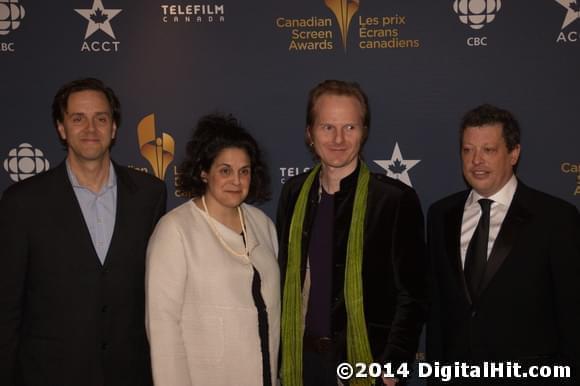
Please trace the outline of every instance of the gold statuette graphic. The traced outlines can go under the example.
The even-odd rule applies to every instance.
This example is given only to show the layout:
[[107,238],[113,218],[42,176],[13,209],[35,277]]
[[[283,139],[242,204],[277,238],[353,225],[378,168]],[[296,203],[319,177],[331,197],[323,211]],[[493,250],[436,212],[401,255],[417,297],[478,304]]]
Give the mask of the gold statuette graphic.
[[341,33],[342,40],[344,49],[346,51],[347,42],[347,38],[349,26],[353,16],[358,11],[359,7],[360,0],[325,0],[325,4],[335,15],[337,19]]
[[169,135],[163,132],[161,137],[156,137],[155,120],[154,114],[150,114],[141,120],[137,129],[139,146],[141,155],[151,164],[154,174],[159,178],[164,180],[167,168],[174,158],[175,148],[175,144],[174,139]]

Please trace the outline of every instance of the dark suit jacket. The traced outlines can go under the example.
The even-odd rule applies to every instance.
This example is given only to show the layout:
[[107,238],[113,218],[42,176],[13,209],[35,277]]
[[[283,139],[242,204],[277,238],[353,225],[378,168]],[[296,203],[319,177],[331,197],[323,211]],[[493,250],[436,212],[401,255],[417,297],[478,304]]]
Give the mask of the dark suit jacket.
[[152,384],[148,346],[144,325],[144,286],[145,252],[149,235],[165,209],[166,193],[165,185],[154,177],[124,167],[114,166],[117,177],[117,208],[115,228],[104,266],[100,262],[95,251],[79,205],[67,175],[66,167],[64,163],[56,168],[11,186],[5,192],[0,201],[0,384],[4,386],[143,386]]
[[457,360],[509,360],[529,364],[555,363],[575,365],[577,372],[580,359],[580,217],[577,208],[566,202],[530,188],[519,182],[514,197],[489,257],[482,289],[477,300],[472,302],[466,288],[460,257],[460,232],[464,205],[470,191],[460,192],[433,204],[428,213],[428,246],[433,272],[433,305],[427,332],[427,355],[430,360],[452,361]]
[[[369,186],[364,232],[364,245],[362,273],[364,309],[369,341],[374,359],[378,361],[405,362],[414,362],[419,338],[427,313],[427,286],[426,279],[427,267],[424,242],[424,225],[422,212],[418,198],[413,189],[400,182],[383,175],[371,174]],[[334,338],[342,349],[338,352],[342,360],[346,359],[345,337],[346,333],[346,314],[344,300],[344,279],[347,243],[358,173],[354,172],[341,181],[339,192],[335,193],[334,204],[333,266],[332,273],[332,305],[331,326]],[[291,217],[301,188],[308,173],[304,173],[287,181],[280,196],[277,218],[277,227],[280,246],[279,251],[282,290],[284,285]],[[314,181],[307,206],[302,243],[302,280],[304,280],[307,254],[311,229],[318,203],[318,179]]]

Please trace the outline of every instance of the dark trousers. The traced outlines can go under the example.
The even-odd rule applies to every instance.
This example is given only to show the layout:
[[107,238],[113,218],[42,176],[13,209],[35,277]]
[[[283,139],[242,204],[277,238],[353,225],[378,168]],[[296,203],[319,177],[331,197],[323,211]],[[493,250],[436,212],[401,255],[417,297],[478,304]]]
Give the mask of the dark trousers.
[[319,353],[320,352],[313,352],[303,351],[303,370],[304,386],[337,386],[336,366],[338,364],[335,357],[335,353],[331,351]]

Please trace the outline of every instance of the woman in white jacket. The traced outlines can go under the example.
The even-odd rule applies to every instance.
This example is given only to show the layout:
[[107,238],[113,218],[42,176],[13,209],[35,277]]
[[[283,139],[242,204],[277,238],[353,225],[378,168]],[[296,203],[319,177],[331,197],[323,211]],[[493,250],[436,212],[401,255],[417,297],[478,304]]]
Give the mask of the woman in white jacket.
[[171,211],[161,219],[149,241],[147,267],[147,324],[155,386],[268,386],[275,385],[279,345],[280,293],[276,232],[272,222],[262,211],[246,203],[263,201],[269,198],[269,183],[266,166],[262,163],[260,151],[255,141],[233,117],[214,114],[201,118],[187,148],[187,157],[181,166],[176,188],[191,195],[192,199]]

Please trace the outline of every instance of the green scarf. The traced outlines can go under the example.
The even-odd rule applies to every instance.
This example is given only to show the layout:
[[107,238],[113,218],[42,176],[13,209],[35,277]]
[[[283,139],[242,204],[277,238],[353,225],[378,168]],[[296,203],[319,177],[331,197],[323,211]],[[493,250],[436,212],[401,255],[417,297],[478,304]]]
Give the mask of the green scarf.
[[[314,181],[320,170],[320,165],[316,165],[309,174],[300,191],[291,220],[289,237],[286,276],[283,293],[281,329],[282,359],[281,374],[283,386],[303,386],[303,380],[303,342],[301,272],[302,236],[303,226],[309,194]],[[364,226],[370,173],[366,164],[361,161],[358,176],[347,246],[344,292],[347,315],[347,360],[353,366],[360,361],[367,364],[372,363],[372,356],[366,326],[364,311],[362,281],[362,270],[364,231]],[[352,378],[348,385],[371,385],[375,381],[371,378]]]

